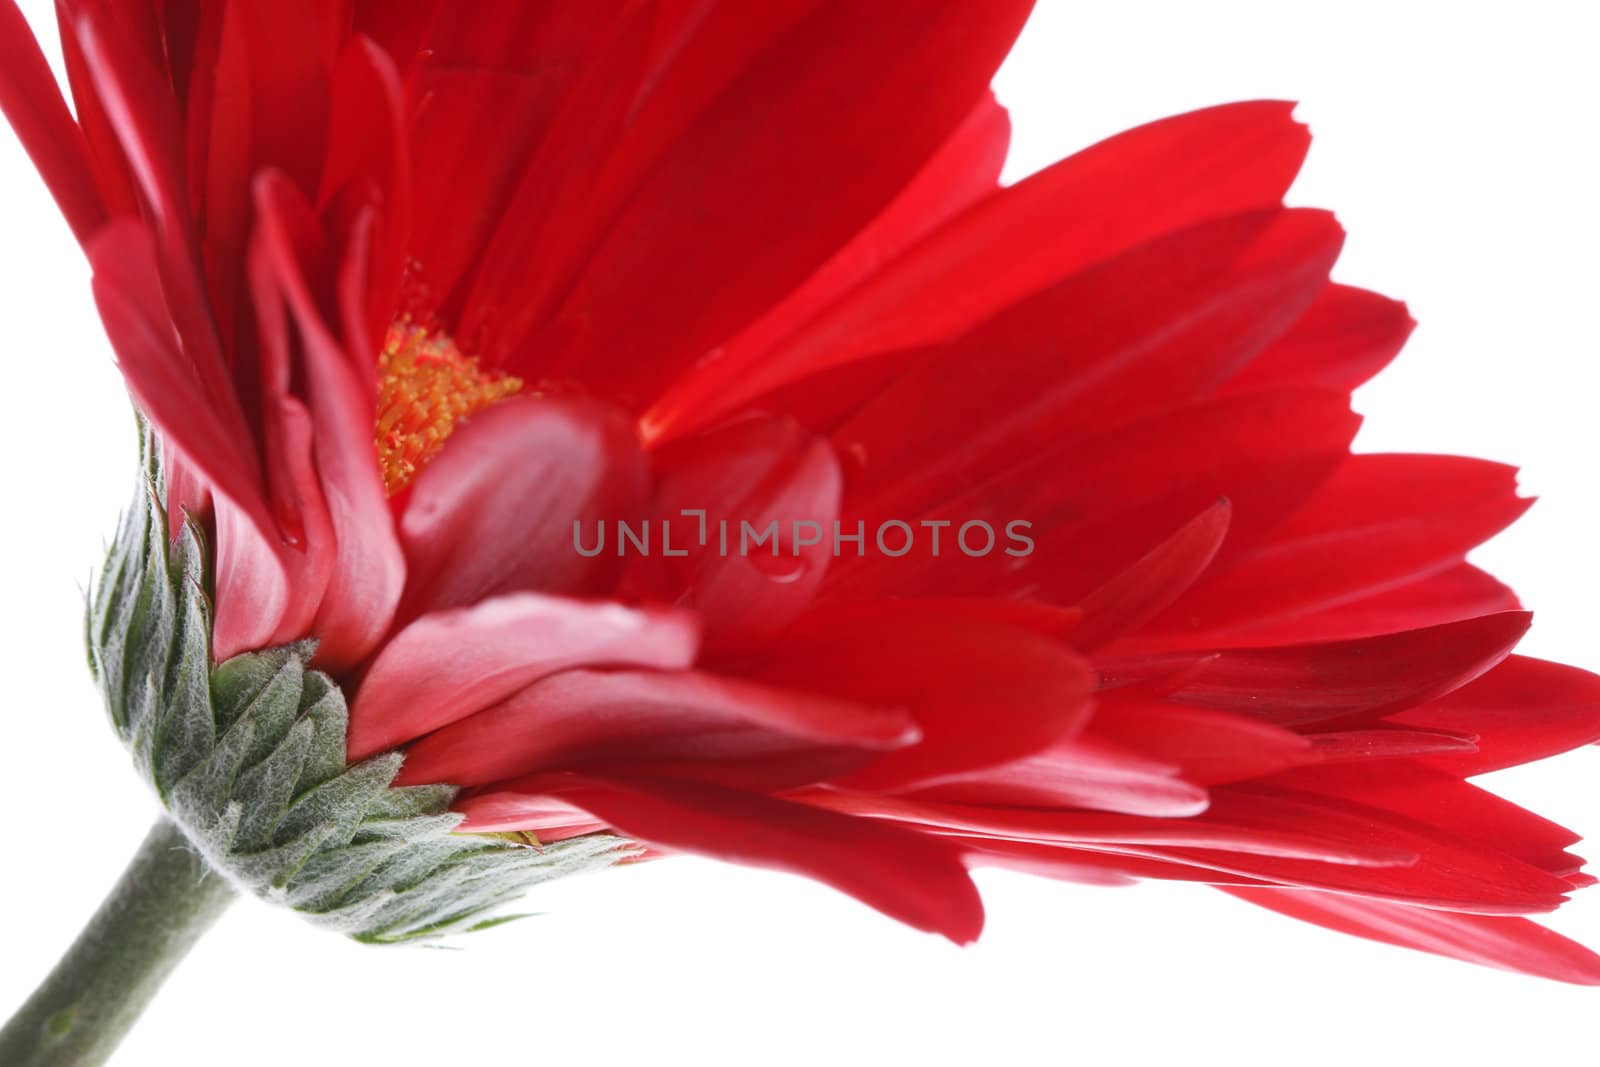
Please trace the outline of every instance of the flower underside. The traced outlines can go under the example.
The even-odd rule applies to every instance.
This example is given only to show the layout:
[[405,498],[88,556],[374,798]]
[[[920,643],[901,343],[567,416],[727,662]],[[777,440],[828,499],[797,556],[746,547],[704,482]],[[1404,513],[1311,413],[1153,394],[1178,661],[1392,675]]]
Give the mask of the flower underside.
[[480,410],[516,394],[524,385],[520,379],[483,370],[475,357],[465,356],[451,337],[401,318],[390,325],[380,354],[375,442],[386,490],[392,496],[406,488],[420,470],[441,449],[458,424]]

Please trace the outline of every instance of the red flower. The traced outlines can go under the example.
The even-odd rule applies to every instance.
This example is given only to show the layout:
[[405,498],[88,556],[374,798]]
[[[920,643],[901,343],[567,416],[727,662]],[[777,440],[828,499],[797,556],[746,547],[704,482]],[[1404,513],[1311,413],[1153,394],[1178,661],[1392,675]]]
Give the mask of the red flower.
[[[74,122],[12,5],[0,5],[0,100],[89,253],[104,321],[133,394],[167,447],[171,506],[204,518],[215,540],[217,656],[309,637],[353,697],[350,759],[406,745],[405,781],[459,784],[469,828],[566,836],[610,828],[656,847],[793,870],[824,880],[909,923],[966,942],[983,920],[966,868],[993,863],[1086,882],[1187,879],[1350,933],[1571,981],[1600,982],[1600,959],[1528,921],[1586,883],[1567,832],[1465,781],[1600,737],[1600,680],[1574,669],[1509,655],[1528,623],[1511,592],[1463,558],[1525,509],[1508,468],[1450,456],[1352,455],[1349,392],[1397,353],[1412,325],[1401,304],[1327,279],[1343,235],[1330,214],[1281,206],[1309,140],[1284,103],[1256,102],[1199,111],[1126,132],[1007,189],[997,186],[1008,123],[985,87],[1027,14],[1026,2],[916,3],[325,3],[157,5],[61,0]],[[776,523],[778,553],[720,550],[717,531]],[[637,536],[650,521],[654,551],[618,552],[619,521]]]

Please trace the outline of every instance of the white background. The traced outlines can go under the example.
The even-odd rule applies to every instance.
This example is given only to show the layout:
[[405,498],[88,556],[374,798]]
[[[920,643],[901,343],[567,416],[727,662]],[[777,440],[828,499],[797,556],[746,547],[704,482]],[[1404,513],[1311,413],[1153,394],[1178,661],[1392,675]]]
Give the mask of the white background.
[[[991,918],[983,943],[966,951],[900,928],[833,892],[787,877],[682,859],[602,875],[548,891],[533,903],[549,914],[468,941],[461,951],[362,949],[251,902],[239,905],[194,953],[125,1045],[120,1064],[332,1064],[350,1050],[364,1063],[733,1064],[1576,1062],[1591,1055],[1600,994],[1339,938],[1188,885],[1095,889],[989,874],[981,876]],[[1522,464],[1526,488],[1545,497],[1524,522],[1478,555],[1540,612],[1524,651],[1600,669],[1596,383],[1597,203],[1595,43],[1600,27],[1593,3],[1097,3],[1045,0],[997,84],[1016,121],[1014,178],[1129,124],[1234,98],[1298,98],[1317,139],[1294,201],[1336,209],[1351,234],[1337,277],[1406,298],[1422,325],[1399,364],[1357,398],[1369,420],[1360,447],[1475,453]],[[0,134],[0,481],[7,500],[0,538],[5,824],[0,1012],[21,1000],[109,887],[154,813],[104,720],[80,655],[80,588],[132,484],[133,440],[125,401],[88,297],[87,272],[67,230],[12,138]],[[1496,777],[1501,791],[1589,835],[1600,835],[1600,749]],[[1554,918],[1555,927],[1600,946],[1600,889]],[[49,3],[22,5],[43,26]]]

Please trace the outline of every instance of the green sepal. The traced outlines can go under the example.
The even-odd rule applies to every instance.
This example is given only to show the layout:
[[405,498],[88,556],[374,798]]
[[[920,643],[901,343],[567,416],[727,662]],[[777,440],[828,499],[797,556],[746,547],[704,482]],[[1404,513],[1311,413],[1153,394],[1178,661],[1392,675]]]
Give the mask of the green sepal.
[[508,835],[457,834],[463,816],[449,810],[456,791],[448,785],[395,787],[402,757],[394,751],[346,766],[348,707],[338,684],[310,666],[315,645],[303,642],[240,655],[212,667],[209,552],[200,526],[188,520],[170,537],[156,443],[145,433],[143,485],[123,521],[89,601],[86,629],[91,667],[103,691],[112,723],[178,827],[209,864],[242,890],[299,912],[312,921],[368,943],[394,943],[486,928],[512,917],[488,915],[539,882],[610,865],[633,853],[627,841],[600,833],[542,846]]

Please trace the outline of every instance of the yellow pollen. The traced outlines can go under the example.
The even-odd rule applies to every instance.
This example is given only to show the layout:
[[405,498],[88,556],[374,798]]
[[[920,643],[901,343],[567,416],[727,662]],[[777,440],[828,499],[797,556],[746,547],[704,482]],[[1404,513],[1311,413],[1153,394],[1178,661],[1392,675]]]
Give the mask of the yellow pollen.
[[523,383],[519,379],[482,370],[475,358],[465,356],[449,336],[429,331],[407,320],[397,320],[388,330],[378,361],[379,370],[375,443],[387,492],[392,496],[408,486],[420,469],[439,452],[458,424],[475,413],[520,391]]

